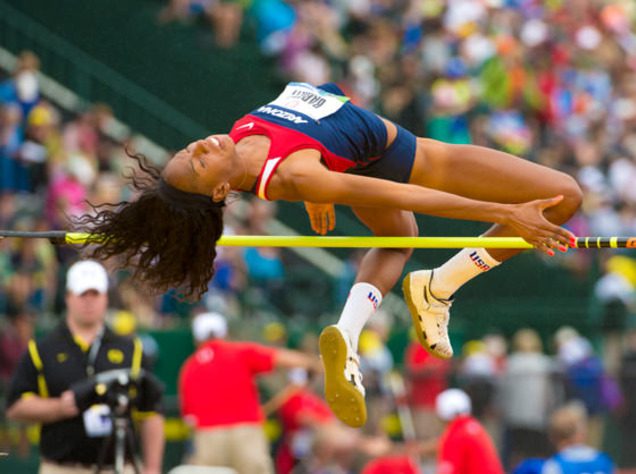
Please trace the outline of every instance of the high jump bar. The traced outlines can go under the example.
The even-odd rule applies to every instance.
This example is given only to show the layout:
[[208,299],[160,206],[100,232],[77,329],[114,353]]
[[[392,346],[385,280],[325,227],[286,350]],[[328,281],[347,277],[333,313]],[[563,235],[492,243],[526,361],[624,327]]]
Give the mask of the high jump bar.
[[[365,236],[282,236],[260,235],[227,235],[220,238],[216,245],[235,247],[309,247],[332,248],[410,248],[433,249],[450,249],[470,247],[493,248],[529,249],[534,247],[519,237],[387,237]],[[55,244],[84,244],[93,239],[98,242],[100,237],[85,233],[61,231],[43,231],[37,232],[0,230],[0,239],[7,238],[45,238],[50,240]],[[636,237],[578,237],[571,247],[588,249],[609,248],[636,248]]]

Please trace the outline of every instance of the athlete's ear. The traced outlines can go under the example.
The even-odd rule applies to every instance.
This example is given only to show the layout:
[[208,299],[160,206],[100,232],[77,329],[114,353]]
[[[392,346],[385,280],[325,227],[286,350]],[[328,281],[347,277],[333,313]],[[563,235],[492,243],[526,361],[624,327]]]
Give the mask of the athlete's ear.
[[212,197],[213,201],[218,202],[223,201],[227,196],[230,193],[231,189],[229,182],[225,182],[218,185],[213,189],[212,193]]

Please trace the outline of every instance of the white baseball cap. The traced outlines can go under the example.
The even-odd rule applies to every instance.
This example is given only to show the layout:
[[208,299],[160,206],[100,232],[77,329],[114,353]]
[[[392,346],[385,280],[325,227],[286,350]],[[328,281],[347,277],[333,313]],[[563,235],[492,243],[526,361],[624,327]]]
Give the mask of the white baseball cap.
[[228,329],[226,320],[224,316],[215,312],[208,312],[200,314],[195,317],[192,323],[192,331],[194,338],[198,342],[203,342],[211,337],[224,338],[227,334]]
[[468,395],[463,390],[452,388],[444,391],[439,394],[436,399],[436,411],[438,416],[445,421],[450,421],[459,415],[463,414],[467,415],[471,413],[471,401]]
[[70,267],[67,273],[67,278],[66,287],[68,291],[76,295],[80,295],[89,290],[95,290],[100,293],[107,293],[108,289],[108,275],[105,268],[98,262],[91,260],[78,261]]

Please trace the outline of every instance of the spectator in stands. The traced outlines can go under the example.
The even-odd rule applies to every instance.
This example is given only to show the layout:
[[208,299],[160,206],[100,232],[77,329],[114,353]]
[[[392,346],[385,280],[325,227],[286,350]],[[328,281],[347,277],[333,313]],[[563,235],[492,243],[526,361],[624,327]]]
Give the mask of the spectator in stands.
[[601,360],[595,353],[589,341],[581,335],[568,340],[561,346],[558,356],[563,365],[566,399],[569,400],[582,402],[587,412],[586,431],[589,437],[588,441],[592,446],[599,448],[602,442],[604,429],[604,422],[603,417],[610,407],[603,387],[607,376]]
[[471,401],[471,413],[485,428],[496,441],[500,439],[500,430],[495,400],[497,386],[499,382],[499,377],[497,360],[489,350],[484,341],[480,339],[468,341],[464,346],[462,351],[463,359],[457,370],[457,385],[468,394]]
[[63,130],[63,135],[64,149],[69,155],[73,155],[77,154],[91,166],[97,168],[100,143],[105,129],[112,119],[112,110],[106,104],[95,104],[64,125]]
[[7,194],[13,194],[19,191],[26,191],[28,186],[26,172],[20,161],[20,149],[24,140],[23,131],[21,124],[23,117],[20,108],[15,104],[0,104],[0,129],[2,133],[0,135],[0,194],[4,199],[8,199]]
[[416,461],[411,457],[403,455],[404,456],[386,456],[377,458],[368,463],[361,472],[361,474],[420,474],[421,472]]
[[434,81],[431,87],[431,115],[426,132],[426,136],[449,143],[472,143],[467,114],[475,104],[475,95],[474,86],[469,79],[466,64],[459,58],[455,57],[450,59],[445,68],[444,75]]
[[513,335],[513,351],[509,357],[503,377],[499,385],[498,402],[504,429],[504,460],[508,468],[515,466],[523,459],[530,457],[546,457],[549,452],[547,433],[548,416],[556,404],[557,391],[554,385],[554,368],[550,358],[542,353],[542,342],[534,329],[521,329]]
[[503,474],[504,471],[495,446],[488,434],[477,420],[471,416],[471,401],[467,394],[461,390],[452,388],[440,393],[436,400],[436,409],[439,417],[447,424],[439,443],[437,474],[471,474],[479,472],[494,474]]
[[205,466],[224,466],[233,468],[240,474],[258,474],[273,473],[272,461],[270,457],[268,443],[263,430],[264,417],[260,405],[256,383],[256,376],[270,372],[276,367],[315,369],[319,364],[317,359],[300,352],[279,348],[272,348],[255,343],[227,341],[227,323],[224,317],[217,313],[203,313],[194,318],[191,329],[198,349],[182,366],[179,378],[179,393],[182,414],[194,428],[193,451],[188,463]]
[[39,80],[37,76],[40,66],[40,61],[38,56],[30,51],[22,51],[19,55],[11,77],[0,84],[0,104],[15,104],[19,106],[21,111],[21,124],[25,122],[32,108],[36,105],[40,98],[39,84]]
[[280,53],[286,45],[288,37],[296,22],[296,12],[293,6],[283,0],[254,0],[250,7],[249,14],[255,25],[257,39],[263,52],[267,55],[271,55]]
[[289,474],[297,464],[306,462],[311,454],[311,443],[320,425],[329,424],[337,422],[325,401],[312,390],[312,378],[314,374],[303,369],[293,369],[288,372],[289,384],[266,403],[263,408],[267,413],[276,413],[281,423],[282,431],[281,439],[276,449],[275,462],[277,474]]
[[46,201],[46,215],[50,226],[54,229],[65,229],[69,227],[69,217],[78,216],[88,211],[89,207],[86,201],[88,194],[88,188],[96,177],[95,170],[88,162],[79,156],[72,157],[66,162],[64,171],[53,178],[50,184]]
[[570,403],[556,410],[550,417],[549,432],[549,437],[558,452],[546,460],[540,474],[582,474],[592,472],[598,474],[613,474],[615,470],[613,461],[604,453],[600,452],[586,444],[587,432],[587,420],[585,406],[579,403]]
[[[0,326],[0,405],[2,409],[0,416],[0,449],[4,452],[13,452],[12,446],[16,446],[19,456],[26,456],[29,451],[29,440],[24,426],[15,426],[5,420],[5,404],[12,375],[18,365],[20,358],[26,349],[28,342],[33,335],[34,327],[33,315],[28,312],[25,307],[18,307],[14,304],[10,304],[6,313],[7,320],[4,325]],[[17,436],[17,443],[12,433],[12,428],[16,428]]]
[[56,132],[58,118],[54,110],[47,102],[41,101],[32,109],[26,122],[24,141],[20,147],[19,156],[25,173],[28,193],[36,194],[45,193],[49,177],[49,167],[53,168],[52,157],[59,153],[62,145]]
[[33,315],[29,313],[25,307],[19,307],[14,304],[9,304],[8,309],[6,313],[7,321],[0,329],[0,387],[3,394],[6,394],[11,378],[20,358],[26,349],[28,341],[33,337],[34,324]]
[[239,39],[244,15],[244,9],[249,0],[227,0],[216,2],[210,12],[210,16],[215,38],[215,42],[218,47],[226,49],[235,46]]
[[[108,275],[105,268],[95,261],[80,261],[71,266],[67,273],[66,288],[67,316],[55,330],[40,341],[30,340],[13,377],[7,403],[7,415],[9,419],[42,424],[40,444],[41,463],[39,473],[44,474],[80,474],[97,471],[99,467],[112,470],[115,460],[114,443],[110,443],[109,435],[114,431],[110,414],[115,408],[107,403],[108,397],[94,388],[89,391],[81,389],[90,377],[114,369],[130,369],[132,374],[138,373],[145,365],[141,342],[118,336],[105,326],[105,318],[108,305]],[[129,402],[140,414],[140,434],[143,451],[143,474],[160,474],[164,444],[163,427],[163,416],[156,411],[160,409],[161,389],[149,378],[145,378]],[[128,449],[125,459],[127,472],[132,471],[134,451]]]

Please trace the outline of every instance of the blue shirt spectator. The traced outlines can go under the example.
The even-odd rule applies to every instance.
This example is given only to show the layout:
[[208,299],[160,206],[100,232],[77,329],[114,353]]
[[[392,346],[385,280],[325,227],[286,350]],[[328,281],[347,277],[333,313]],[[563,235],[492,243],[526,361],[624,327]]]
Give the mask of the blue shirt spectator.
[[603,474],[612,474],[614,471],[614,464],[607,454],[598,451],[590,447],[583,445],[574,445],[566,448],[547,460],[543,465],[540,474],[582,474],[586,473]]
[[540,472],[542,474],[613,474],[615,470],[614,464],[608,455],[584,444],[587,438],[588,422],[584,404],[578,402],[572,402],[556,410],[550,417],[549,436],[558,453],[546,460]]
[[525,460],[520,463],[512,470],[511,474],[542,474],[542,470],[545,463],[545,459],[537,458],[530,458]]

